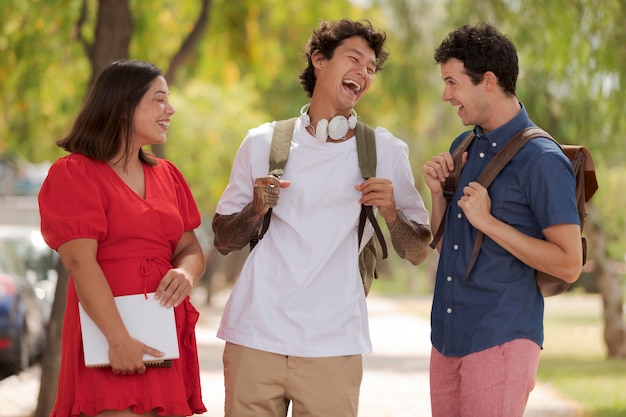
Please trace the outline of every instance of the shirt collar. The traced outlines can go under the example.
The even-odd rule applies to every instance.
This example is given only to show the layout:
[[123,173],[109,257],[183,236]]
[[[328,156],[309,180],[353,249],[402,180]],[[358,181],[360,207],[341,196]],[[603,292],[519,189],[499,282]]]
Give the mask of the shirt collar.
[[519,101],[520,109],[517,115],[508,122],[501,126],[485,134],[482,128],[478,125],[474,127],[474,133],[479,137],[485,137],[498,148],[507,142],[511,139],[524,128],[534,126],[534,123],[531,121],[523,104]]

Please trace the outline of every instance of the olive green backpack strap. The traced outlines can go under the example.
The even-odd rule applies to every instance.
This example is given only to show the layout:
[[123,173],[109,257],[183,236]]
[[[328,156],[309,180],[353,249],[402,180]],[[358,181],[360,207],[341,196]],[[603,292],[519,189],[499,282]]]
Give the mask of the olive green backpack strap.
[[[290,149],[294,126],[295,126],[296,117],[286,120],[277,121],[275,125],[270,149],[269,162],[269,174],[279,178],[283,175],[285,166],[287,161]],[[264,215],[263,224],[261,230],[254,236],[250,242],[250,251],[254,248],[260,239],[261,240],[268,229],[271,218],[272,208],[269,208],[268,212]]]
[[295,125],[296,117],[286,120],[277,121],[274,128],[269,158],[269,174],[279,178],[283,175],[285,166],[287,161],[290,149],[293,132]]
[[[362,177],[366,179],[376,176],[376,168],[377,162],[375,132],[374,129],[367,125],[357,121],[356,132],[356,141],[358,158]],[[369,219],[381,246],[383,259],[386,259],[388,255],[386,243],[379,225],[374,214],[372,206],[362,205],[361,213],[358,232],[359,245],[360,245],[364,229],[366,219]]]
[[356,139],[357,151],[361,176],[365,179],[376,176],[377,159],[375,135],[374,129],[370,126],[360,122],[357,122],[356,129]]
[[[356,141],[358,158],[362,177],[365,179],[376,176],[376,167],[377,163],[375,130],[370,126],[357,121],[356,132]],[[359,255],[359,268],[363,283],[365,294],[368,295],[374,279],[378,278],[378,274],[376,269],[377,255],[377,251],[374,236],[367,243]],[[383,259],[386,259],[388,254],[385,240],[379,225],[374,214],[372,206],[362,205],[358,230],[358,241],[360,246],[365,226],[366,218],[370,220],[381,247]]]

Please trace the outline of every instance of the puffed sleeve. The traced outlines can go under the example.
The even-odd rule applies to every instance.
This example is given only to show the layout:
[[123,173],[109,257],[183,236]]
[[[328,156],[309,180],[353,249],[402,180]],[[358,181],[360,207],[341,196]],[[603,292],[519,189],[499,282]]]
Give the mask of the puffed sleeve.
[[70,240],[78,238],[92,238],[100,241],[106,236],[107,226],[104,204],[94,173],[89,171],[88,158],[70,155],[60,159],[52,165],[38,195],[42,235],[49,246],[55,250],[62,244]]
[[179,210],[181,216],[183,220],[184,230],[188,231],[196,229],[201,223],[201,215],[191,191],[185,179],[182,174],[170,161],[162,160],[166,165],[175,184]]

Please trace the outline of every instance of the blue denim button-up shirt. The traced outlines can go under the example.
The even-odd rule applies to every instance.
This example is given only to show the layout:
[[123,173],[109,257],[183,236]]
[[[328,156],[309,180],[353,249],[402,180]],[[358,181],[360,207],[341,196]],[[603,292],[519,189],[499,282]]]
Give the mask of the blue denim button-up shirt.
[[[528,338],[541,346],[543,342],[543,299],[535,284],[535,270],[516,258],[485,235],[479,255],[468,280],[464,278],[471,255],[476,232],[457,205],[463,186],[477,179],[481,171],[503,146],[521,130],[534,125],[522,104],[520,111],[510,122],[486,134],[477,126],[474,130],[477,136],[468,150],[468,160],[461,174],[459,185],[445,216],[445,227],[437,273],[431,318],[433,347],[446,356],[461,356],[489,348],[519,338]],[[543,238],[542,230],[556,224],[579,224],[575,195],[575,180],[570,161],[550,139],[537,138],[527,143],[500,173],[489,188],[492,215],[523,233],[538,238]],[[455,149],[468,132],[455,138],[450,151]]]

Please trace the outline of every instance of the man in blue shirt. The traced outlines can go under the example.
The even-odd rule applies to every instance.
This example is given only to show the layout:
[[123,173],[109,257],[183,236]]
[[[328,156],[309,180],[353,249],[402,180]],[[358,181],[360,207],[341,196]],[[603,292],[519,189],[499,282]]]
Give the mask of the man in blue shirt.
[[[534,270],[541,270],[569,282],[576,281],[582,269],[579,220],[575,197],[575,180],[570,162],[557,145],[548,139],[540,138],[529,141],[500,173],[488,189],[476,182],[479,174],[500,149],[521,130],[534,125],[515,93],[518,70],[517,52],[512,42],[491,25],[482,24],[475,26],[464,26],[450,33],[435,52],[435,61],[439,64],[445,85],[443,99],[455,107],[464,126],[473,126],[476,138],[463,156],[463,168],[458,187],[447,209],[442,185],[454,167],[451,153],[469,132],[464,132],[453,141],[450,151],[431,157],[421,170],[432,195],[431,225],[434,233],[445,218],[443,238],[437,248],[440,253],[432,311],[431,400],[433,417],[522,417],[529,394],[534,386],[543,336],[543,298],[536,286]],[[470,275],[465,279],[477,230],[484,233],[484,240]]]

